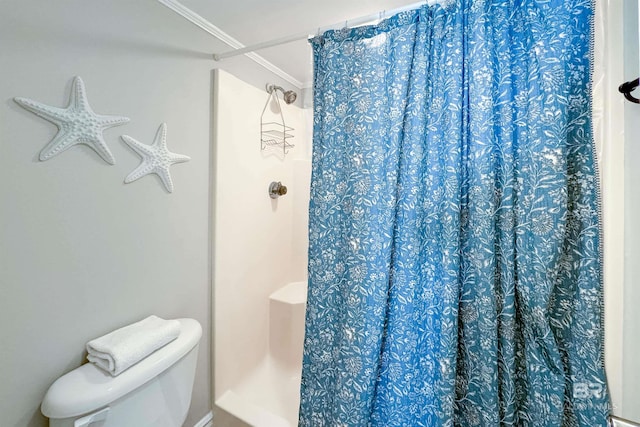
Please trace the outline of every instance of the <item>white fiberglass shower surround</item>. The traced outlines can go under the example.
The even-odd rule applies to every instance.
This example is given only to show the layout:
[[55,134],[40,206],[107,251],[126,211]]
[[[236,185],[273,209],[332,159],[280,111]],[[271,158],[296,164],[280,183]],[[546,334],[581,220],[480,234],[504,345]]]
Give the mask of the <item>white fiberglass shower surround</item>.
[[[311,140],[307,133],[311,111],[280,102],[283,115],[294,136],[290,142],[296,146],[285,153],[279,148],[261,149],[260,133],[261,113],[269,94],[265,91],[247,84],[225,72],[217,71],[214,86],[214,148],[213,152],[214,188],[214,264],[213,268],[214,328],[214,420],[217,427],[255,426],[260,427],[285,427],[297,425],[306,293],[307,241]],[[275,181],[288,187],[287,194],[276,199],[269,198],[269,185]],[[268,109],[276,113],[277,105],[268,105]]]

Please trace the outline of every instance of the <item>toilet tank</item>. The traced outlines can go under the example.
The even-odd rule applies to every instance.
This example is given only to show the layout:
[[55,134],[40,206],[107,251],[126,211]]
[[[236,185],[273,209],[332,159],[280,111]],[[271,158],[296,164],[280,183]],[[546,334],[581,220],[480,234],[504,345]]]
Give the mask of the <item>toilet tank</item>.
[[114,377],[90,363],[85,364],[61,377],[52,384],[44,398],[41,408],[43,414],[50,418],[50,427],[181,427],[185,421],[190,404],[197,359],[198,344],[202,334],[201,325],[195,319],[178,319],[181,327],[178,338],[150,355],[118,376]]

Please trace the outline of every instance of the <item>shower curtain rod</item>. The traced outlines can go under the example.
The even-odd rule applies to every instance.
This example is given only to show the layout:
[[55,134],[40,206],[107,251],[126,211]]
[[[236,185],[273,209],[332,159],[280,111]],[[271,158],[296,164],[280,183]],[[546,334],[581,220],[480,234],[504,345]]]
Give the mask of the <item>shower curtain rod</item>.
[[327,30],[343,28],[349,26],[357,26],[365,24],[391,16],[401,12],[416,9],[424,5],[432,5],[439,2],[436,0],[424,0],[388,11],[382,11],[377,13],[348,20],[331,25],[317,28],[309,31],[267,41],[247,46],[218,54],[213,54],[213,58],[217,61],[271,47],[309,38],[315,34],[319,34]]

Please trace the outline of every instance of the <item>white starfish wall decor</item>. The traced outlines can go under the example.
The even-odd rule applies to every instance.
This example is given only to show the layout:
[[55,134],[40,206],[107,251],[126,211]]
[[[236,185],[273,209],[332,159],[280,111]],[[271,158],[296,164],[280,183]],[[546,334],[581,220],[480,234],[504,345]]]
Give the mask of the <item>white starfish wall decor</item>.
[[183,155],[173,153],[168,151],[166,141],[167,127],[166,123],[162,123],[159,128],[152,144],[148,145],[143,144],[127,135],[123,135],[122,138],[128,145],[142,157],[142,161],[140,165],[125,178],[125,183],[130,183],[148,174],[154,173],[159,176],[168,192],[173,192],[173,183],[171,178],[169,169],[172,164],[189,161],[190,157]]
[[57,108],[26,98],[17,97],[13,100],[24,108],[42,118],[55,124],[59,130],[55,137],[41,150],[39,160],[44,161],[78,144],[85,144],[92,148],[109,164],[115,164],[115,159],[105,142],[102,133],[105,129],[127,123],[130,118],[117,116],[99,115],[93,112],[88,102],[85,87],[81,78],[77,76],[73,80],[69,103],[67,108]]

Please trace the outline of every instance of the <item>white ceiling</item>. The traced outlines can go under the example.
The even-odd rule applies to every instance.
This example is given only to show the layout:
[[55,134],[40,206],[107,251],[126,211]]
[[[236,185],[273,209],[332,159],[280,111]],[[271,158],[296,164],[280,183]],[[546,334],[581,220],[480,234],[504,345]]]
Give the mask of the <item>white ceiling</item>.
[[[416,0],[233,0],[180,0],[181,3],[245,45],[250,45],[304,32],[316,33],[318,28],[377,13],[383,11],[388,11],[416,3]],[[312,65],[311,50],[306,39],[255,52],[305,85],[312,83]],[[211,46],[219,47],[220,51],[212,51],[219,54],[232,48],[217,43]]]

